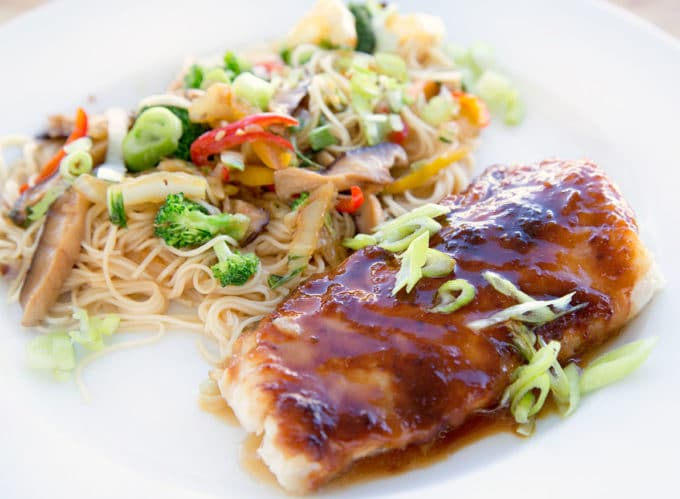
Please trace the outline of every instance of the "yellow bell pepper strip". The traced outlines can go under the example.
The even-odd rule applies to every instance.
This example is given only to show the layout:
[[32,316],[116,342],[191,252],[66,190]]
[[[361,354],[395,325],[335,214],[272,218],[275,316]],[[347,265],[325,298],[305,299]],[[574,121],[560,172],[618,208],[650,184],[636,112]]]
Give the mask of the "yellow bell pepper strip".
[[265,166],[247,165],[243,172],[235,170],[230,172],[230,180],[246,186],[255,187],[267,186],[274,184],[274,170]]
[[443,169],[467,156],[469,152],[465,146],[452,150],[437,157],[417,170],[398,179],[388,186],[383,192],[386,194],[396,194],[425,185],[429,180]]
[[250,143],[254,152],[265,165],[275,170],[283,169],[289,166],[293,156],[293,153],[289,150],[275,143],[265,141],[257,140]]
[[484,128],[490,124],[490,113],[484,101],[478,97],[474,95],[462,92],[453,92],[454,97],[459,101],[460,107],[460,114],[471,122],[475,127]]

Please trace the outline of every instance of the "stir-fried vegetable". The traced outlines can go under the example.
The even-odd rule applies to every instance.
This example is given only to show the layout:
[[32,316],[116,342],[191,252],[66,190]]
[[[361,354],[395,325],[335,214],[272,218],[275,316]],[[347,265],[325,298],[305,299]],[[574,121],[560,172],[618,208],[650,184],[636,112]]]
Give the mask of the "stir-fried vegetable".
[[319,235],[324,225],[325,218],[333,206],[336,194],[335,188],[330,184],[324,184],[311,192],[308,201],[297,210],[295,234],[289,248],[288,265],[289,273],[300,267],[306,266],[319,243]]
[[111,222],[125,228],[127,224],[126,207],[147,203],[163,203],[169,195],[182,193],[193,199],[206,199],[207,182],[205,178],[180,172],[155,171],[135,178],[129,178],[118,184],[110,185],[107,190],[107,205]]
[[191,146],[191,159],[198,166],[209,164],[210,156],[218,154],[227,149],[248,142],[259,141],[270,142],[283,148],[293,151],[293,147],[291,143],[282,137],[269,132],[259,131],[245,131],[246,127],[255,126],[265,128],[273,125],[296,126],[300,123],[296,119],[289,116],[276,113],[260,113],[247,117],[223,127],[212,130],[201,135]]
[[340,199],[336,205],[336,208],[338,212],[353,214],[357,212],[364,202],[364,196],[363,192],[359,186],[352,186],[350,190],[350,196],[348,199],[347,197]]
[[83,137],[67,145],[65,145],[63,149],[66,155],[62,160],[59,167],[59,171],[62,178],[68,182],[72,182],[78,177],[83,174],[91,172],[93,167],[93,160],[90,151],[92,147],[92,141],[87,137]]
[[294,199],[292,203],[290,205],[291,211],[294,211],[306,203],[309,198],[309,192],[304,191],[300,193],[298,197]]
[[388,186],[384,191],[387,194],[396,194],[425,185],[433,179],[439,172],[452,164],[465,158],[470,153],[466,147],[461,147],[452,150],[434,159],[430,162],[417,169],[417,170],[398,179]]
[[75,351],[71,340],[68,334],[62,332],[38,336],[28,343],[26,350],[26,358],[28,366],[33,369],[46,370],[51,370],[57,379],[64,379],[68,377],[71,370],[76,366],[75,357]]
[[73,316],[79,323],[79,329],[66,332],[56,332],[36,337],[27,344],[26,351],[26,360],[29,367],[33,369],[46,370],[52,370],[56,379],[68,379],[70,371],[76,367],[76,352],[73,344],[79,344],[91,350],[99,350],[104,347],[104,338],[113,334],[118,328],[121,319],[116,315],[112,314],[101,316],[90,316],[85,309],[75,309]]
[[256,273],[259,265],[259,258],[253,253],[241,253],[230,250],[228,246],[223,240],[218,240],[213,247],[219,261],[211,267],[212,274],[222,287],[229,286],[242,286]]
[[230,177],[233,181],[249,187],[255,187],[270,186],[274,184],[274,170],[268,167],[253,165],[247,165],[243,172],[237,171],[233,171],[230,173]]
[[186,88],[192,88],[196,89],[201,88],[203,82],[204,76],[204,72],[202,67],[195,64],[190,66],[186,73],[184,77],[184,84]]
[[[46,163],[32,183],[32,185],[37,185],[53,175],[58,169],[62,159],[67,155],[63,148]],[[88,116],[82,108],[78,108],[76,112],[75,125],[73,130],[67,139],[65,145],[68,145],[76,140],[86,136],[88,128]],[[26,183],[20,187],[19,192],[22,193],[29,189],[30,185]]]
[[84,346],[91,350],[100,350],[105,346],[104,342],[104,338],[115,333],[119,326],[120,322],[120,317],[114,314],[110,314],[102,316],[90,316],[85,309],[76,309],[72,317],[78,320],[80,326],[79,330],[68,331],[68,334],[73,342]]
[[166,107],[153,107],[145,110],[138,117],[123,141],[123,153],[126,164],[130,171],[137,172],[155,167],[162,158],[170,155],[177,150],[183,131],[182,121]]
[[194,247],[205,243],[219,235],[227,235],[238,241],[245,237],[250,221],[246,215],[225,213],[211,215],[205,207],[200,204],[186,198],[182,192],[178,194],[170,194],[158,211],[154,223],[154,234],[163,239],[167,244],[176,248]]
[[173,157],[186,161],[191,161],[190,148],[192,143],[199,137],[209,129],[205,126],[198,123],[194,123],[190,120],[188,110],[183,108],[171,106],[164,106],[182,122],[182,134],[179,140],[177,148],[172,154]]
[[64,193],[66,187],[62,182],[49,189],[37,203],[31,206],[26,209],[27,215],[26,219],[28,223],[25,225],[27,226],[46,215],[51,205]]
[[241,98],[262,110],[266,110],[269,106],[269,102],[274,92],[275,88],[271,83],[248,72],[244,72],[236,77],[232,84],[232,89],[235,95]]
[[353,16],[354,16],[357,39],[356,48],[357,51],[372,54],[376,47],[376,41],[371,22],[371,12],[365,4],[350,4],[349,9]]
[[330,129],[330,125],[326,124],[326,125],[321,126],[314,129],[310,132],[308,137],[312,150],[317,151],[324,149],[329,146],[337,143],[337,138],[331,134]]

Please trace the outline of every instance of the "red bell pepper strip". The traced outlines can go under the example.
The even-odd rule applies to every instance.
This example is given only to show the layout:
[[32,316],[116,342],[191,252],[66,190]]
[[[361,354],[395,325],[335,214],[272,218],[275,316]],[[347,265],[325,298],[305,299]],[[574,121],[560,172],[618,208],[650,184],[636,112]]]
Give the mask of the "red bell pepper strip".
[[292,116],[276,113],[258,113],[244,118],[228,125],[206,132],[195,140],[191,145],[190,152],[193,163],[199,166],[207,164],[211,155],[217,154],[230,147],[254,140],[260,139],[278,144],[287,149],[294,150],[290,142],[279,136],[266,132],[246,132],[237,134],[238,130],[243,131],[247,126],[256,125],[263,128],[273,125],[296,126],[300,123]]
[[202,166],[208,164],[210,156],[221,152],[232,147],[248,142],[261,141],[272,143],[289,150],[293,151],[294,149],[291,143],[282,137],[269,132],[261,131],[252,131],[254,132],[234,133],[225,135],[218,140],[214,135],[202,140],[208,134],[212,134],[212,132],[208,132],[197,139],[192,145],[190,150],[192,161],[195,165]]
[[344,213],[354,214],[364,203],[364,196],[362,191],[359,186],[352,186],[350,192],[350,197],[339,200],[336,206],[337,211]]
[[[35,186],[53,175],[59,167],[61,161],[66,155],[63,146],[43,167],[35,179],[34,184]],[[64,145],[71,143],[80,138],[86,136],[88,127],[88,117],[86,113],[82,108],[78,108],[76,113],[74,129],[67,139]],[[20,187],[19,192],[23,194],[30,186],[27,182]]]
[[398,131],[393,131],[389,133],[387,138],[389,142],[397,144],[402,145],[408,136],[409,132],[409,126],[404,121],[402,130]]

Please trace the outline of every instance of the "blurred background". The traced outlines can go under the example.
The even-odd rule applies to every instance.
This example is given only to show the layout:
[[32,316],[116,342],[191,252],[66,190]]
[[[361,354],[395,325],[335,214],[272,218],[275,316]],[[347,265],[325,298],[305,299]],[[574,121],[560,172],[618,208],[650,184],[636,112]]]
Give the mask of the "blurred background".
[[[676,36],[680,36],[680,0],[609,0],[611,3],[619,5],[640,16],[651,21],[666,31]],[[10,19],[45,2],[47,0],[0,0],[0,23]]]

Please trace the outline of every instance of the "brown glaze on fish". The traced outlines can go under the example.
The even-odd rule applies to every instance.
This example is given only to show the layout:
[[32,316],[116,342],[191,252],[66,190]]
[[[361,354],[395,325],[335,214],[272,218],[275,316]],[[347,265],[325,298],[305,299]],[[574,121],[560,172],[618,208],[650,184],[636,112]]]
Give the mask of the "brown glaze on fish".
[[[589,349],[613,335],[652,297],[653,289],[653,261],[639,239],[633,213],[618,191],[599,168],[588,162],[547,161],[538,165],[490,167],[466,192],[442,201],[452,209],[439,233],[431,239],[431,246],[451,255],[457,262],[455,273],[444,278],[421,279],[411,293],[391,294],[399,264],[395,255],[373,246],[357,252],[330,273],[310,278],[254,330],[245,334],[235,343],[234,354],[224,372],[219,388],[247,431],[264,435],[259,453],[285,489],[296,492],[312,491],[349,467],[358,458],[433,440],[439,433],[458,426],[477,411],[496,408],[513,370],[521,364],[505,325],[474,332],[465,325],[517,303],[494,290],[482,277],[483,270],[495,270],[537,299],[551,299],[576,291],[572,304],[588,305],[538,329],[537,334],[562,341],[562,362]],[[476,287],[477,294],[473,302],[453,314],[431,313],[439,285],[453,277],[466,279]]]

